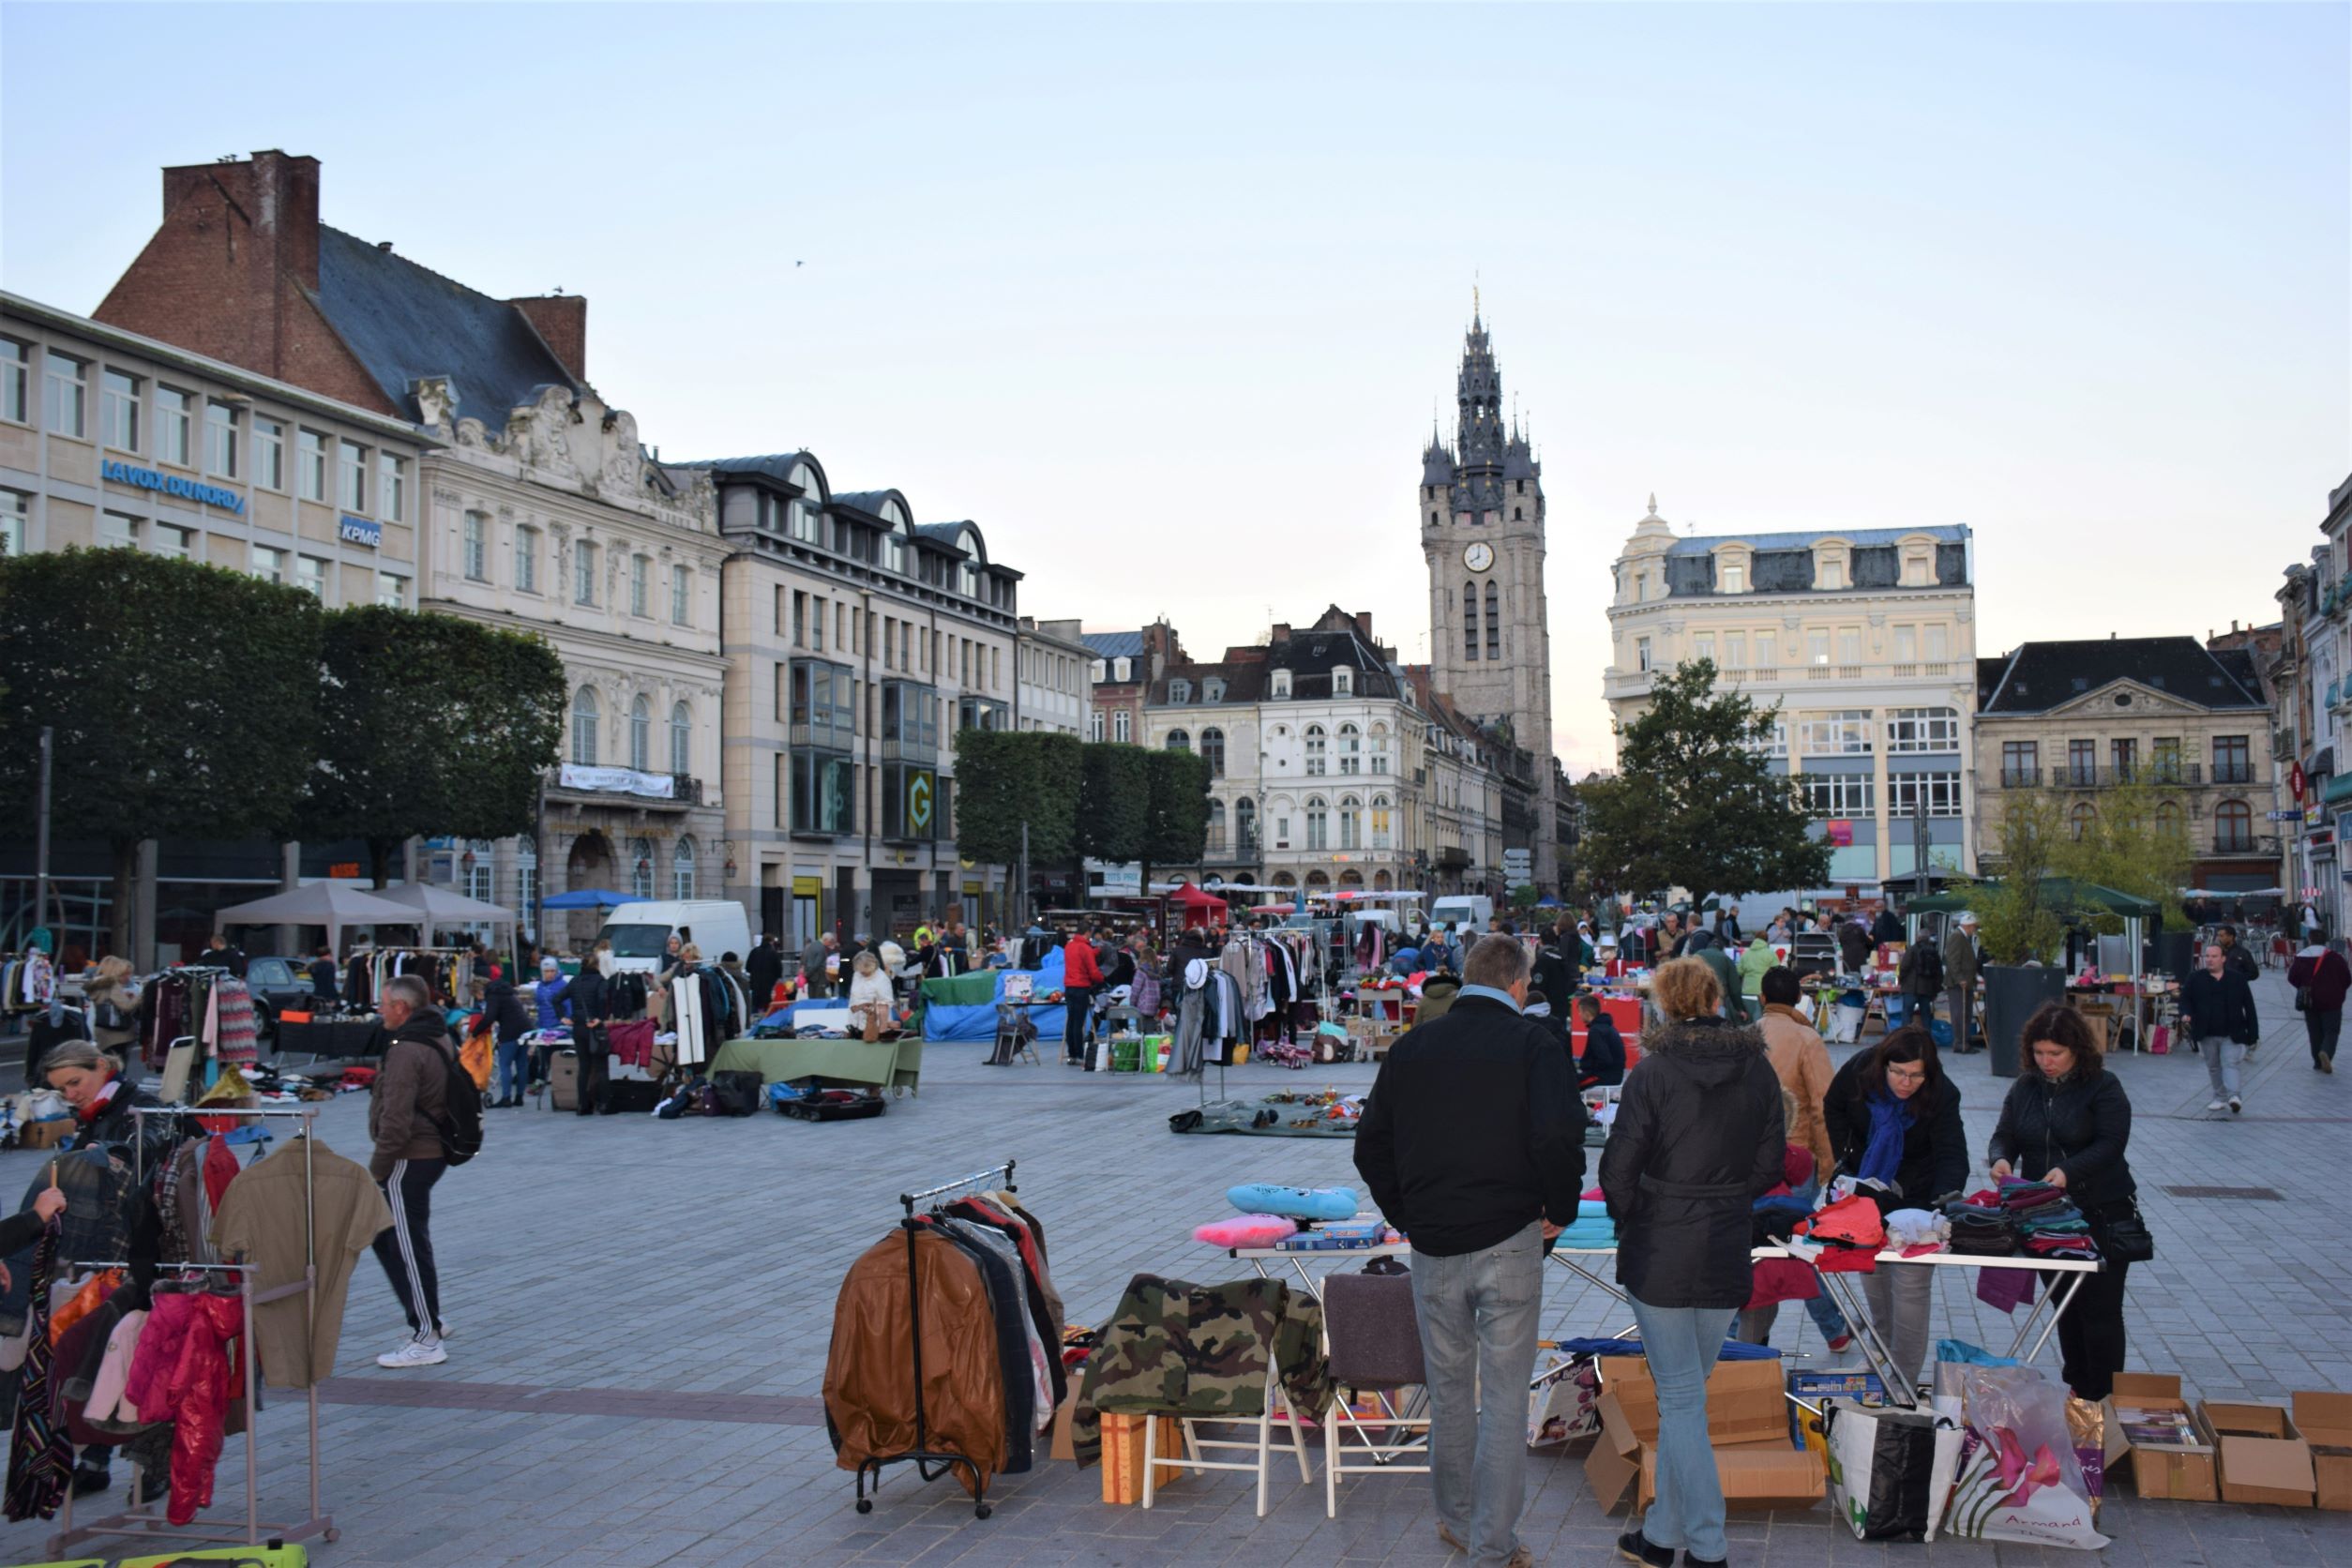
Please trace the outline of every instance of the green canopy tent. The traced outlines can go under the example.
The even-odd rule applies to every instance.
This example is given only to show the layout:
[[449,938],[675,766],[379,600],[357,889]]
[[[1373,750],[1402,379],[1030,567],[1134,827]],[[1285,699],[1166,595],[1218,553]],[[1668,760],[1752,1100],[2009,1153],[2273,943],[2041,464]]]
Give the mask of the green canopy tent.
[[[2146,1033],[2141,1018],[2145,922],[2161,914],[2159,903],[2129,893],[2068,877],[2047,876],[2040,882],[2044,902],[2060,910],[2095,910],[2122,918],[2131,963],[2133,1012],[2133,1047],[2136,1051]],[[1954,913],[1970,908],[1983,891],[2000,886],[2000,879],[1990,879],[1911,900],[1905,909],[1913,941],[1917,939],[1917,916],[1930,912]]]

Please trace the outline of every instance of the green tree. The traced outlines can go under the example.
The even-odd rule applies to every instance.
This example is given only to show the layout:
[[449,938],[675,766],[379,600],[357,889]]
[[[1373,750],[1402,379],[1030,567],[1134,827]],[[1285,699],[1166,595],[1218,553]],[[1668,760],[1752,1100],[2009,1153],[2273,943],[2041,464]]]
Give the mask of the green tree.
[[1076,833],[1078,854],[1118,864],[1139,860],[1143,853],[1150,824],[1150,753],[1135,745],[1105,742],[1082,746],[1082,772]]
[[1998,825],[2000,873],[1997,881],[1971,884],[1968,898],[1980,921],[1980,936],[1986,957],[1994,962],[2013,965],[2053,955],[2062,940],[2071,911],[2060,906],[2047,879],[2054,875],[2053,853],[2066,837],[2066,820],[2057,802],[2043,792],[2022,792],[2006,799]]
[[[2167,814],[2159,808],[2171,799],[2161,786],[2143,779],[2102,793],[2095,812],[2083,822],[2082,832],[2062,835],[2052,847],[2052,868],[2059,874],[2142,897],[2160,904],[2164,925],[2177,927],[2187,924],[2179,891],[2194,874],[2194,855],[2179,809]],[[2121,917],[2100,910],[2092,920],[2092,928],[2112,933],[2123,929]]]
[[491,839],[532,830],[541,778],[559,759],[568,686],[562,660],[542,639],[444,614],[361,605],[326,616],[321,696],[322,751],[303,814],[306,837],[364,839],[377,886],[385,884],[393,857],[407,839],[428,834]]
[[1712,661],[1699,658],[1656,679],[1648,710],[1617,729],[1620,764],[1616,778],[1588,780],[1577,787],[1586,823],[1578,859],[1595,882],[1621,889],[1657,891],[1681,885],[1694,894],[1818,885],[1828,877],[1831,846],[1808,834],[1808,819],[1791,778],[1772,771],[1764,754],[1780,709],[1760,709],[1741,691],[1715,694]]
[[1211,771],[1206,760],[1189,751],[1147,750],[1149,788],[1147,824],[1140,859],[1142,887],[1149,893],[1153,867],[1198,865],[1205,851]]
[[310,595],[219,568],[117,549],[38,553],[0,561],[0,816],[30,837],[38,786],[38,731],[53,726],[53,835],[106,841],[113,873],[111,945],[129,954],[138,843],[147,838],[284,838],[292,834],[315,752],[323,615]]
[[1077,854],[1078,807],[1084,772],[1083,746],[1076,737],[1042,731],[1022,732],[966,729],[956,734],[957,845],[959,856],[976,863],[1015,867],[1020,863],[1024,824],[1031,865],[1069,864]]

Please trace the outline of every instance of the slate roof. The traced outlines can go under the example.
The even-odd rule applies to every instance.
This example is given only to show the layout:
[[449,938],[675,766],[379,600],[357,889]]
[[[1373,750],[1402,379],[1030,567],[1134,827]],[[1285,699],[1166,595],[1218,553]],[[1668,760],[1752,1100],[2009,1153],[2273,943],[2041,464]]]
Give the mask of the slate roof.
[[678,468],[707,468],[716,475],[762,475],[789,487],[792,484],[791,475],[796,466],[806,463],[822,475],[822,467],[812,454],[804,449],[768,454],[712,460],[670,465]]
[[1353,696],[1389,699],[1399,695],[1396,678],[1381,654],[1350,625],[1297,630],[1269,645],[1267,666],[1291,671],[1293,698],[1322,698],[1332,695],[1331,671],[1343,666],[1355,670]]
[[1858,548],[1896,544],[1907,536],[1925,535],[1944,543],[1967,543],[1969,532],[1964,524],[1933,526],[1853,530],[1825,529],[1811,531],[1726,535],[1678,538],[1666,553],[1670,555],[1704,555],[1726,544],[1743,543],[1757,550],[1807,550],[1823,539],[1840,539]]
[[1084,633],[1079,640],[1098,657],[1108,659],[1120,657],[1141,658],[1145,652],[1144,637],[1140,630],[1106,633]]
[[[1148,686],[1143,698],[1150,706],[1170,706],[1169,684],[1177,679],[1190,682],[1190,694],[1185,704],[1175,705],[1212,706],[1258,702],[1266,689],[1265,666],[1256,661],[1172,665],[1167,668],[1160,678]],[[1204,695],[1204,681],[1217,677],[1226,681],[1226,691],[1218,703],[1207,703]]]
[[2259,709],[2267,707],[2250,651],[2243,649],[2209,651],[2191,636],[2027,642],[2001,658],[1979,660],[1980,714],[2040,714],[2121,681],[2134,681],[2165,692],[2167,696],[2209,709]]
[[[889,490],[840,492],[831,498],[836,504],[875,516],[880,516],[880,508],[897,493]],[[953,525],[927,525],[932,527]]]
[[458,396],[458,416],[477,418],[493,430],[503,429],[511,410],[532,402],[550,384],[580,393],[586,385],[572,377],[519,309],[348,234],[322,225],[319,230],[319,308],[397,410],[412,421],[421,418],[413,385],[423,377],[448,377]]

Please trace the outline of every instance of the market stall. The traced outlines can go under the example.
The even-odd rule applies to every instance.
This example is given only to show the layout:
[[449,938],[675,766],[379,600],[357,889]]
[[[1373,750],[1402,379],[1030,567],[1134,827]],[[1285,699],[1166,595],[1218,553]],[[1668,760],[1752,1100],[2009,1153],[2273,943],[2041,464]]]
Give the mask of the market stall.
[[1224,924],[1228,919],[1229,906],[1225,900],[1215,897],[1190,883],[1176,883],[1168,897],[1180,912],[1181,925],[1187,928]]
[[1063,952],[1058,948],[1048,952],[1037,970],[987,970],[947,979],[927,979],[921,983],[925,1003],[922,1036],[932,1042],[994,1042],[998,1028],[1000,1004],[1022,1007],[1041,1039],[1059,1042],[1065,1032]]

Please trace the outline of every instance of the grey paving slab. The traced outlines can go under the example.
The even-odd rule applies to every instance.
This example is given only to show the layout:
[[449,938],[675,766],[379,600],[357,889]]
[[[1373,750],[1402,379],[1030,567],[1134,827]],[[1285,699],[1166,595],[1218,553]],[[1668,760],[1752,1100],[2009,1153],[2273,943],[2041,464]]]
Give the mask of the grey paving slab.
[[[1013,1156],[1023,1194],[1047,1226],[1057,1282],[1075,1320],[1100,1320],[1136,1271],[1229,1278],[1239,1266],[1188,1238],[1234,1182],[1353,1183],[1345,1141],[1172,1137],[1165,1119],[1199,1097],[1176,1080],[978,1065],[984,1045],[928,1049],[925,1090],[872,1123],[683,1122],[496,1111],[488,1152],[436,1190],[434,1230],[454,1337],[447,1365],[399,1375],[373,1366],[401,1328],[382,1273],[365,1259],[354,1279],[336,1381],[320,1408],[327,1500],[344,1536],[313,1555],[324,1568],[518,1564],[704,1568],[757,1564],[1301,1564],[1460,1562],[1437,1541],[1424,1476],[1349,1478],[1336,1522],[1324,1520],[1321,1484],[1275,1479],[1269,1517],[1257,1519],[1246,1475],[1187,1478],[1152,1514],[1104,1507],[1096,1473],[1061,1465],[999,1482],[994,1517],[976,1522],[957,1489],[892,1470],[872,1515],[858,1516],[816,1414],[835,1295],[850,1261],[889,1232],[897,1193]],[[2352,1231],[2339,1199],[2352,1142],[2352,1081],[2313,1073],[2284,981],[2271,971],[2257,988],[2269,1031],[2249,1065],[2243,1115],[2209,1116],[2204,1064],[2190,1053],[2114,1062],[2136,1108],[2131,1154],[2161,1257],[2133,1272],[2127,1305],[2135,1364],[2179,1372],[2204,1396],[2281,1397],[2293,1387],[2352,1389]],[[2106,1508],[2113,1564],[2352,1561],[2352,1516],[2149,1502],[2119,1495]],[[1740,1521],[1732,1554],[1740,1563],[2025,1563],[2081,1555],[1968,1543],[1892,1547],[1854,1542],[1820,1511]],[[1532,1457],[1524,1536],[1545,1562],[1600,1562],[1623,1520],[1600,1515],[1583,1483],[1581,1447]],[[305,1486],[302,1405],[282,1397],[261,1418],[261,1485],[271,1512],[294,1509]],[[1547,1331],[1614,1333],[1625,1316],[1604,1293],[1557,1270],[1548,1285]],[[1935,1332],[1998,1347],[2010,1326],[1955,1274],[1939,1278]],[[1953,1063],[1979,1163],[2004,1089],[1975,1056]],[[1233,1093],[1370,1081],[1368,1067],[1293,1073],[1255,1065],[1228,1074]],[[364,1152],[364,1105],[346,1098],[322,1119],[324,1141],[354,1156]],[[0,1525],[0,1562],[39,1561],[50,1526]],[[1783,1312],[1779,1345],[1817,1365],[1828,1360],[1807,1318]],[[2283,1202],[2173,1197],[2164,1186],[2271,1186]],[[0,1153],[0,1195],[22,1192],[39,1156]],[[245,1448],[233,1440],[219,1468],[219,1496],[241,1499]]]

